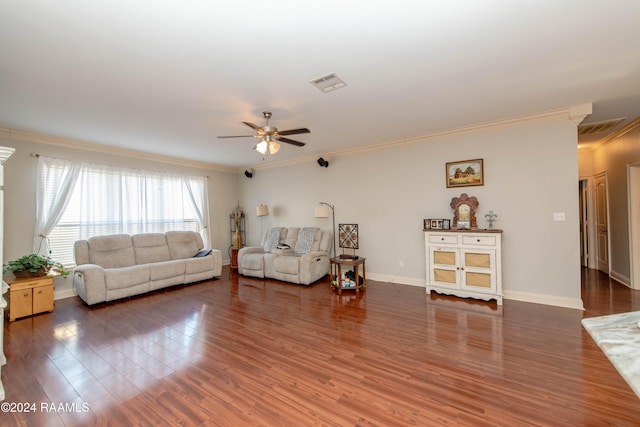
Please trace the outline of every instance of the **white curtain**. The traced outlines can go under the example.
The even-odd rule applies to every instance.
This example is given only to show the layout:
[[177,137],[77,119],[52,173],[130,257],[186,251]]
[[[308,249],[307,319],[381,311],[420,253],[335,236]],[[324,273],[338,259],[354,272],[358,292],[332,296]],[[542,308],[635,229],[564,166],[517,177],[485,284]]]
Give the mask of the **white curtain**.
[[36,191],[36,219],[33,242],[33,252],[48,256],[50,251],[48,241],[48,236],[63,214],[70,200],[81,169],[81,165],[67,160],[39,156],[38,161]]
[[[34,236],[34,250],[41,246],[52,249],[55,258],[66,265],[73,265],[73,242],[95,236],[117,234],[160,233],[172,230],[184,230],[200,232],[206,247],[210,247],[207,182],[205,177],[188,177],[181,175],[103,165],[80,163],[40,157],[43,162],[38,169],[40,187],[38,191],[38,221]],[[53,167],[48,162],[57,162]],[[49,236],[46,238],[35,238],[39,236]]]
[[[131,234],[190,229],[197,232],[208,227],[208,221],[206,187],[206,179],[202,177],[187,177],[157,172],[107,166],[91,165],[84,167],[80,180],[80,219],[81,229],[80,238],[85,239],[92,236],[122,233]],[[185,220],[192,221],[189,226]]]
[[183,183],[187,191],[188,199],[191,203],[192,207],[200,226],[202,238],[206,248],[210,248],[211,236],[210,237],[209,216],[207,198],[208,190],[206,177],[185,177]]

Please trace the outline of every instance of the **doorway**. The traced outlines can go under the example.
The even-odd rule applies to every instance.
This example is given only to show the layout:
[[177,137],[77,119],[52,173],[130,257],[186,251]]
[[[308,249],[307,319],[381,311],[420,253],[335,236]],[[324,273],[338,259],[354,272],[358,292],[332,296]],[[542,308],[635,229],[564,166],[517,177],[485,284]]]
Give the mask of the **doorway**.
[[610,276],[610,266],[609,253],[610,255],[609,228],[608,183],[607,171],[594,176],[595,184],[595,211],[596,215],[595,219],[596,237],[596,255],[597,269]]
[[590,199],[588,195],[588,179],[581,179],[579,182],[579,197],[580,215],[579,219],[580,235],[580,263],[582,267],[586,267],[588,268],[591,263],[589,258],[590,250],[589,225],[589,211],[588,202]]
[[640,162],[633,163],[628,166],[628,190],[629,212],[630,259],[630,284],[632,289],[640,290]]

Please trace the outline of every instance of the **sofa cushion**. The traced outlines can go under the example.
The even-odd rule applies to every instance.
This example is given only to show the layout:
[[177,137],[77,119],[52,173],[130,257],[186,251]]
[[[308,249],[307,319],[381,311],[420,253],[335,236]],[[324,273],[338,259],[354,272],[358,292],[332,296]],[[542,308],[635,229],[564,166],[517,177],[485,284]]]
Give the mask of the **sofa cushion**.
[[300,256],[294,255],[288,255],[284,256],[278,256],[274,261],[274,267],[275,271],[279,273],[292,274],[296,275],[299,273],[300,263]]
[[262,270],[264,265],[263,257],[264,253],[249,253],[242,258],[242,266],[244,269],[255,270]]
[[111,268],[118,268],[127,267],[135,265],[135,255],[133,246],[131,236],[126,234],[102,236],[91,237],[88,240],[90,259],[90,263],[99,265],[106,269]]
[[300,229],[299,227],[291,227],[287,229],[287,234],[284,243],[291,247],[291,248],[295,248],[296,242],[297,242]]
[[202,239],[198,233],[187,231],[188,232],[178,231],[170,231],[166,233],[166,238],[170,253],[171,259],[180,259],[191,258],[200,251],[203,247]]
[[184,260],[172,260],[170,261],[155,263],[149,265],[150,269],[150,279],[153,281],[179,276],[179,277],[183,277],[185,273],[185,264]]
[[137,285],[149,285],[150,277],[150,269],[148,264],[144,265],[138,265],[129,267],[104,269],[105,281],[107,290],[128,288]]
[[[319,228],[315,227],[304,227],[299,230],[298,239],[295,245],[294,251],[298,253],[309,253],[312,249],[314,242],[319,240],[321,233]],[[316,250],[319,245],[319,241],[316,245]]]
[[132,236],[132,240],[137,264],[155,263],[156,262],[169,261],[171,258],[165,235],[162,233],[146,233],[144,234],[137,234]]
[[278,245],[286,235],[286,230],[282,227],[274,227],[269,230],[264,245],[264,251],[268,253],[273,251]]

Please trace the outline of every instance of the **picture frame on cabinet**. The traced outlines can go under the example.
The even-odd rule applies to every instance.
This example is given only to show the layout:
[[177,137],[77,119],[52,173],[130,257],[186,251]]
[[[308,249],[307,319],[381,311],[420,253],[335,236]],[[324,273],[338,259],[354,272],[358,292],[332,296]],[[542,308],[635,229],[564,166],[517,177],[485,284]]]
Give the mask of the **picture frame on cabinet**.
[[452,227],[450,225],[452,220],[446,219],[423,219],[423,230],[431,230],[433,229],[438,230],[448,230]]
[[484,185],[484,172],[483,159],[470,159],[472,160],[455,161],[446,163],[446,187],[449,188],[473,186],[480,186]]

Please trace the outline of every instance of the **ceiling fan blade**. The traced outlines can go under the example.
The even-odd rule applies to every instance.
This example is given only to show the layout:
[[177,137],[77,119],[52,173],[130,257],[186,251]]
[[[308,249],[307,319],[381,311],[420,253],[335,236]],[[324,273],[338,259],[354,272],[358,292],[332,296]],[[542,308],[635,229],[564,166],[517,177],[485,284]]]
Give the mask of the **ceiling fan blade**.
[[241,123],[245,124],[245,125],[250,127],[255,130],[258,130],[259,127],[258,126],[254,124],[249,122],[244,122],[244,121]]
[[280,135],[292,135],[297,134],[310,133],[310,130],[306,128],[300,128],[298,129],[294,129],[282,131],[280,131],[276,132]]
[[237,135],[235,136],[219,136],[216,138],[244,138],[253,137],[257,137],[257,135]]
[[305,143],[294,140],[288,138],[280,137],[276,137],[276,140],[282,142],[286,143],[300,147],[302,147],[306,145]]

